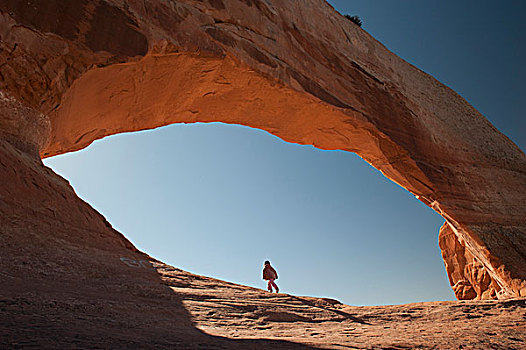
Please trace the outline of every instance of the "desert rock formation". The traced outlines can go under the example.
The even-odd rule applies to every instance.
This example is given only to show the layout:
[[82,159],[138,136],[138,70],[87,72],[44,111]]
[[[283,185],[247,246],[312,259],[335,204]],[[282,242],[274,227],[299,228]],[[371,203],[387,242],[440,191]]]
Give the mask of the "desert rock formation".
[[[90,286],[82,294],[113,289],[137,297],[136,286],[159,284],[150,272],[139,278],[123,268],[123,258],[138,261],[146,258],[89,206],[77,198],[67,183],[42,165],[39,159],[84,148],[98,138],[121,132],[141,130],[176,123],[223,121],[262,129],[291,142],[354,152],[445,218],[439,239],[451,284],[458,299],[486,299],[526,297],[526,155],[456,93],[387,50],[384,46],[321,0],[290,1],[280,0],[154,0],[147,2],[132,0],[0,0],[0,196],[2,272],[10,291],[34,289],[37,296],[51,291],[50,281],[63,281],[68,286],[70,273]],[[76,312],[88,306],[75,304],[63,306]]]

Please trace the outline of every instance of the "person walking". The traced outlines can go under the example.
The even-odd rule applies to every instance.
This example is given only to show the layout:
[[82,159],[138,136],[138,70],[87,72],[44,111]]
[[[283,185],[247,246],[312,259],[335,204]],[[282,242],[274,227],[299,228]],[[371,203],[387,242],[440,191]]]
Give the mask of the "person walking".
[[277,294],[278,292],[279,294],[279,289],[274,280],[278,279],[278,275],[275,269],[271,266],[270,261],[266,260],[264,264],[263,274],[263,278],[264,280],[268,280],[268,291],[272,293],[273,291],[273,286],[275,289]]

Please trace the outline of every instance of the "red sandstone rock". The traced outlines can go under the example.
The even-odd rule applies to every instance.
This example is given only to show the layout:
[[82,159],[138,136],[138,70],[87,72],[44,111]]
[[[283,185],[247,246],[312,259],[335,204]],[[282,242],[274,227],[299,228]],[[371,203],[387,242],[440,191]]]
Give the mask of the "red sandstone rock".
[[[143,1],[45,0],[0,0],[0,121],[1,170],[0,197],[2,263],[8,273],[1,273],[12,294],[34,288],[38,295],[57,293],[55,281],[70,281],[72,274],[94,287],[87,294],[99,295],[109,282],[113,292],[147,284],[151,298],[164,293],[155,274],[130,274],[120,257],[137,261],[145,258],[93,210],[75,196],[70,186],[39,163],[38,155],[45,157],[84,148],[96,139],[120,132],[153,128],[178,122],[224,121],[264,129],[287,141],[355,152],[444,217],[446,221],[440,233],[440,243],[451,284],[459,299],[508,298],[526,296],[526,155],[457,94],[392,53],[321,0],[292,1],[272,0],[149,1],[147,7]],[[141,292],[126,293],[127,297],[136,298]]]

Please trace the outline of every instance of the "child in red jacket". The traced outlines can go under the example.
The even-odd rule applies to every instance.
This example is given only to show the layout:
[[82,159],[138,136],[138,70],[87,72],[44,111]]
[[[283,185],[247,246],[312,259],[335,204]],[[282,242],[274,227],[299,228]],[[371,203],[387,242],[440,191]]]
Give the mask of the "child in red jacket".
[[276,291],[276,293],[279,293],[279,289],[277,285],[275,284],[274,280],[279,278],[276,271],[271,265],[269,261],[265,261],[264,266],[265,264],[263,271],[263,278],[264,280],[268,280],[268,291],[272,293],[273,289],[271,288],[274,287]]

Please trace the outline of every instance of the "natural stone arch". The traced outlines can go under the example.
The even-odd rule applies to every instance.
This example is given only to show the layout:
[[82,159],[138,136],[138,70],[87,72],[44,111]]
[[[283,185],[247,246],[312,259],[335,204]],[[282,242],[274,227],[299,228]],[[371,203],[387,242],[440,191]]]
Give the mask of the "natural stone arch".
[[[22,118],[14,112],[24,109],[26,128],[10,123],[2,124],[5,136],[26,150],[37,149],[43,157],[80,149],[98,138],[121,132],[142,130],[180,122],[202,122],[217,121],[240,124],[265,130],[289,142],[308,144],[324,149],[339,149],[356,153],[445,218],[446,222],[440,232],[440,244],[451,284],[459,299],[526,296],[526,159],[525,154],[457,94],[393,54],[365,32],[337,13],[322,0],[311,0],[298,4],[287,1],[238,0],[151,2],[151,9],[133,1],[122,4],[115,2],[78,1],[79,12],[73,16],[61,1],[34,1],[42,13],[57,12],[61,26],[49,26],[12,1],[4,0],[1,27],[11,31],[3,40],[4,47],[17,47],[18,63],[8,63],[2,86],[8,97],[4,98],[3,112],[16,121]],[[38,81],[21,90],[19,82],[23,78]],[[110,20],[118,30],[104,27]]]

